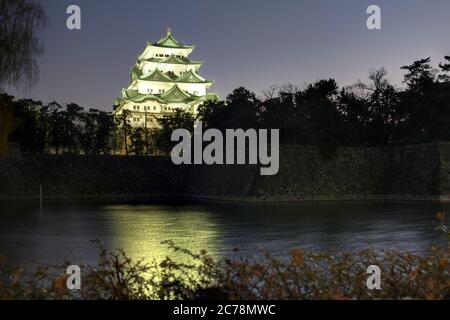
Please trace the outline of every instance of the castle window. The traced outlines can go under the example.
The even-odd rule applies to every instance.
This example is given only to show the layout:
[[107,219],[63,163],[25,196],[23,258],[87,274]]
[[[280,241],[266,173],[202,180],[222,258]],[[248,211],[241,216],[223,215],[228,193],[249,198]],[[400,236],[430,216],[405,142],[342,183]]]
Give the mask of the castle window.
[[154,105],[153,110],[156,110],[156,106],[155,107]]

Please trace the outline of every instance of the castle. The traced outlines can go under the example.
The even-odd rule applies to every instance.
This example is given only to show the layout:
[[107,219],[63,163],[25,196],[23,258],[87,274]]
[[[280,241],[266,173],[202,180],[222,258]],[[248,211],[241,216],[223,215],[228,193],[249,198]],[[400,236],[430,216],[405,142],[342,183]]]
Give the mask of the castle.
[[129,123],[134,127],[151,128],[157,126],[157,119],[169,114],[178,108],[191,112],[196,115],[198,106],[207,100],[219,100],[217,93],[207,93],[207,89],[214,83],[200,76],[198,72],[204,62],[192,60],[188,58],[196,46],[185,46],[174,38],[169,27],[166,36],[155,43],[148,43],[143,53],[138,57],[137,62],[131,70],[131,78],[129,87],[122,89],[121,97],[114,100],[114,115],[120,115],[124,110],[128,110],[130,115]]

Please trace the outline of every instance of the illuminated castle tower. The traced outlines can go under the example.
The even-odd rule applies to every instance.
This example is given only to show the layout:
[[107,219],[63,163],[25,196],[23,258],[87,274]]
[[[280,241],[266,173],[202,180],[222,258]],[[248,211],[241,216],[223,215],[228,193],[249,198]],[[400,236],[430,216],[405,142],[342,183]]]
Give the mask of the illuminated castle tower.
[[206,100],[218,100],[218,94],[205,92],[214,82],[205,79],[197,73],[203,62],[191,60],[187,57],[194,51],[194,46],[185,46],[174,38],[169,27],[167,35],[156,43],[148,43],[143,53],[139,56],[136,64],[131,71],[131,80],[128,88],[122,90],[122,95],[114,101],[114,114],[118,115],[124,110],[129,110],[131,115],[131,125],[135,127],[151,127],[156,125],[155,119],[168,114],[178,107],[196,114],[198,106]]

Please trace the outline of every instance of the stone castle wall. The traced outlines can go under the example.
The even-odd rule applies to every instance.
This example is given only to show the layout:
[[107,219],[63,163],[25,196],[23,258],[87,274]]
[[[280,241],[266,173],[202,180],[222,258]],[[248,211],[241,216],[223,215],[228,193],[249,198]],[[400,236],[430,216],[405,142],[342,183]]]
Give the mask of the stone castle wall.
[[284,146],[280,148],[280,170],[276,176],[260,176],[258,166],[245,165],[223,166],[174,166],[169,158],[106,156],[35,156],[19,160],[9,159],[0,160],[0,200],[39,199],[39,185],[43,186],[44,199],[79,200],[125,200],[194,199],[252,201],[366,200],[450,200],[450,143],[434,143],[402,147],[376,147],[340,148],[327,155],[316,147]]

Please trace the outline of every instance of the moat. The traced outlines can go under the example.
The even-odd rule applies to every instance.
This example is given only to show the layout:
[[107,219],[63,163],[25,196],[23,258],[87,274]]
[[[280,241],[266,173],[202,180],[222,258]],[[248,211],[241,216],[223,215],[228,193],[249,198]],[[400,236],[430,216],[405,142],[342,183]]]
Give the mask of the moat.
[[365,203],[343,202],[337,203],[272,204],[179,204],[175,205],[157,204],[142,204],[84,205],[80,206],[66,205],[52,205],[40,210],[36,203],[24,204],[0,204],[0,254],[8,257],[10,262],[28,265],[61,263],[68,260],[75,264],[93,264],[97,262],[97,250],[91,239],[99,239],[108,249],[121,248],[134,258],[159,259],[172,253],[159,243],[164,240],[173,240],[177,245],[195,251],[206,249],[217,258],[236,256],[257,257],[264,248],[276,255],[285,256],[293,248],[302,248],[320,251],[325,250],[348,250],[355,251],[368,248],[397,249],[422,253],[428,251],[432,246],[444,244],[447,240],[445,235],[435,230],[436,224],[435,216],[438,211],[448,209],[449,204],[444,205],[427,203]]

